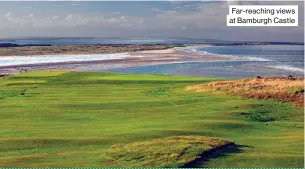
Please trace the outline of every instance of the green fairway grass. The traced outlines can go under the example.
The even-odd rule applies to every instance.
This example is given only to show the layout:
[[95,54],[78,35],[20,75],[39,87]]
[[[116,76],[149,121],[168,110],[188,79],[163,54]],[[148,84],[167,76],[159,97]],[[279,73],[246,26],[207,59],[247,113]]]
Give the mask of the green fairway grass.
[[[198,84],[221,80],[222,79],[156,75],[135,75],[104,73],[85,72],[39,71],[37,72],[29,72],[0,78],[0,167],[130,167],[151,164],[153,168],[155,163],[147,163],[146,161],[126,160],[125,149],[119,145],[141,146],[144,142],[148,152],[165,152],[161,150],[171,145],[174,147],[179,143],[170,145],[168,141],[172,136],[211,137],[234,142],[236,146],[216,152],[188,167],[304,167],[304,112],[303,108],[294,107],[290,104],[264,100],[244,99],[237,97],[187,91],[185,87],[192,84]],[[187,143],[195,151],[182,151],[188,157],[199,154],[196,148],[192,147],[192,143]],[[164,159],[172,166],[181,166],[180,160]],[[120,147],[124,155],[120,156]],[[108,162],[115,158],[117,162]],[[154,143],[156,139],[162,142]],[[108,154],[113,151],[117,154]],[[150,157],[145,159],[154,160]],[[141,151],[144,147],[139,147]],[[172,150],[168,148],[166,152]],[[178,151],[173,148],[174,152]]]

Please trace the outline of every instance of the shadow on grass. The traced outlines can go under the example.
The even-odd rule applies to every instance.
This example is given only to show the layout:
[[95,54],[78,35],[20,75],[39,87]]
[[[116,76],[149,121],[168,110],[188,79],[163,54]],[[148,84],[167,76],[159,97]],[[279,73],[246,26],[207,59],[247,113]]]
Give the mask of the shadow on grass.
[[251,146],[240,145],[230,144],[223,147],[206,152],[202,153],[204,154],[198,155],[201,157],[197,159],[196,160],[182,166],[180,167],[183,168],[206,168],[205,165],[210,159],[223,157],[228,156],[229,156],[234,153],[240,153],[243,151],[242,148],[243,147],[249,147]]

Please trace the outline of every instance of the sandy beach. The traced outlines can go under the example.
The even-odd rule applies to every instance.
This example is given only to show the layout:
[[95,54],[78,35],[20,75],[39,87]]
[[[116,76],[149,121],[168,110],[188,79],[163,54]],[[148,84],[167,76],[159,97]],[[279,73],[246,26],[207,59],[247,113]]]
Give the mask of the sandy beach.
[[170,54],[175,53],[176,50],[174,49],[164,49],[162,50],[150,50],[140,51],[137,53],[150,54]]
[[[49,53],[49,55],[36,55],[26,56],[25,62],[20,62],[20,58],[24,56],[10,56],[10,60],[19,57],[19,62],[19,64],[0,65],[0,74],[18,72],[22,69],[28,69],[32,70],[39,69],[55,69],[59,67],[76,71],[91,70],[96,69],[91,65],[95,65],[99,64],[103,66],[111,68],[113,64],[115,68],[120,67],[127,67],[149,65],[163,63],[190,62],[220,61],[229,60],[231,58],[212,55],[210,55],[187,51],[182,50],[181,48],[177,48],[173,47],[168,49],[142,50],[129,52],[127,51],[131,49],[126,48],[126,51],[120,50],[127,57],[115,58],[116,54],[123,54],[111,51],[118,51],[115,47],[111,47],[111,50],[107,51],[107,54],[112,54],[113,58],[110,57],[105,59],[102,54],[99,56],[93,55],[95,56],[94,60],[90,60],[90,54],[83,58],[83,61],[81,57],[80,60],[73,60],[73,57],[78,57],[82,56],[78,54],[60,55],[53,53]],[[62,60],[51,60],[57,58],[59,57],[62,56]],[[38,58],[42,61],[36,62],[35,59],[39,59]],[[32,58],[34,61],[32,62],[28,61]],[[64,58],[68,56],[68,60]],[[102,58],[99,60],[98,58]]]
[[97,44],[93,45],[94,44],[90,45],[62,45],[40,46],[34,46],[12,47],[0,47],[0,57],[3,56],[25,56],[48,55],[68,55],[91,54],[105,54],[116,53],[127,52],[144,51],[149,50],[147,51],[159,50],[170,49],[174,47],[180,47],[184,45],[157,44],[111,44],[105,45],[107,44],[100,44],[102,45]]

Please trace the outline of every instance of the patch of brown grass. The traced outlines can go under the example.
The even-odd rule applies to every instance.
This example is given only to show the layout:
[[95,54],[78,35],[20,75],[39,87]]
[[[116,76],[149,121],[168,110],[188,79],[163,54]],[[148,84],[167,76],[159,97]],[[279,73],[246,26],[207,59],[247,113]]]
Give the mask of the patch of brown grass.
[[300,107],[304,106],[304,78],[288,77],[258,77],[254,78],[250,78],[237,80],[224,81],[207,83],[208,84],[203,84],[187,86],[186,90],[194,90],[200,92],[212,92],[229,94],[242,97],[249,98],[264,99],[268,99],[286,102],[293,102],[294,106]]

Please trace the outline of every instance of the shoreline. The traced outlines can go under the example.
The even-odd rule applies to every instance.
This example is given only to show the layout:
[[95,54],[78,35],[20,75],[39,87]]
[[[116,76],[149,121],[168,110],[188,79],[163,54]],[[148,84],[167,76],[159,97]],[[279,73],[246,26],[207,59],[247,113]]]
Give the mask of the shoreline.
[[[149,45],[146,49],[145,45],[135,51],[133,47],[129,53],[127,45],[119,45],[115,48],[112,44],[107,52],[96,54],[97,53],[83,54],[70,54],[65,55],[61,54],[45,55],[38,55],[24,56],[24,58],[21,56],[8,56],[8,58],[2,57],[0,55],[0,74],[15,74],[23,71],[64,69],[72,71],[107,71],[109,70],[126,68],[127,72],[129,68],[136,67],[141,67],[164,64],[199,62],[214,62],[245,61],[241,58],[237,59],[229,56],[212,54],[187,50],[188,47],[192,47],[193,45],[182,47],[173,46]],[[303,72],[299,73],[287,68],[283,68],[263,66],[262,68],[269,72],[281,75],[286,74],[291,74],[297,76]],[[211,69],[197,67],[193,68],[188,67],[186,71],[191,72],[192,75],[198,74],[198,71],[204,71],[200,75],[204,75],[208,72],[216,76],[220,76],[218,74],[212,71],[217,71],[221,69],[211,67]],[[234,69],[224,67],[221,71],[232,71],[237,73],[237,76],[243,76],[242,67],[238,67]],[[183,73],[181,68],[179,74],[189,75],[191,73]],[[244,71],[249,74],[253,74],[250,69]],[[260,71],[259,75],[265,74],[264,72]],[[113,52],[117,50],[121,52]],[[126,52],[122,49],[128,50]],[[124,46],[124,48],[120,47]]]
[[[51,67],[57,67],[61,66],[70,70],[76,70],[79,68],[68,68],[74,65],[81,65],[82,67],[86,67],[90,70],[90,65],[99,64],[104,64],[108,66],[122,64],[121,68],[125,67],[136,66],[141,66],[157,64],[164,63],[170,63],[181,62],[179,63],[188,62],[195,62],[218,61],[227,61],[232,60],[228,57],[221,56],[204,54],[188,51],[179,50],[174,47],[163,49],[143,50],[139,51],[125,52],[127,57],[123,58],[119,58],[113,59],[109,58],[103,58],[103,54],[101,54],[101,60],[85,60],[88,58],[84,57],[84,60],[77,61],[73,60],[69,61],[69,60],[65,61],[63,55],[63,61],[49,62],[34,63],[13,65],[6,65],[0,66],[0,74],[6,69],[14,69],[8,72],[18,72],[18,70],[26,68],[30,68],[34,70],[45,67],[45,69],[49,69]],[[33,57],[41,57],[41,58],[45,57],[60,56],[60,54],[56,55],[38,55],[40,56],[33,55]],[[122,52],[119,53],[113,52],[109,54],[122,54]],[[71,53],[72,59],[74,54]],[[18,57],[23,57],[21,56],[15,56]],[[24,57],[29,57],[28,55]]]
[[1,47],[0,50],[0,57],[13,56],[30,56],[53,55],[70,55],[93,54],[110,54],[114,53],[135,52],[149,50],[157,50],[170,49],[176,47],[186,47],[183,45],[159,44],[145,45],[136,45],[120,44],[122,45],[116,44],[118,45],[62,45],[40,46],[33,46],[11,47]]

